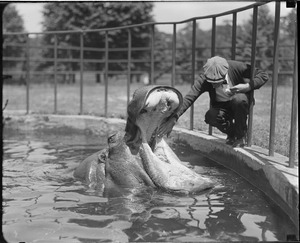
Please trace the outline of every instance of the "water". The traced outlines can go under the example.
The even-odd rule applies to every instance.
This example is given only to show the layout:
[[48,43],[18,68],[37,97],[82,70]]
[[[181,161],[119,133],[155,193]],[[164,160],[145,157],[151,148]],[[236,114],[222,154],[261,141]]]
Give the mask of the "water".
[[169,194],[151,190],[128,195],[120,198],[105,198],[98,192],[81,182],[74,179],[72,175],[74,169],[84,158],[102,148],[106,145],[106,141],[92,134],[64,127],[52,129],[44,128],[26,132],[18,131],[9,127],[4,130],[3,159],[3,235],[8,242],[87,242],[170,241],[190,242],[241,241],[285,241],[287,234],[295,234],[296,230],[294,226],[284,213],[259,191],[236,174],[183,145],[172,146],[182,161],[199,173],[211,176],[216,179],[221,186],[214,190],[208,191],[198,195],[183,196]]

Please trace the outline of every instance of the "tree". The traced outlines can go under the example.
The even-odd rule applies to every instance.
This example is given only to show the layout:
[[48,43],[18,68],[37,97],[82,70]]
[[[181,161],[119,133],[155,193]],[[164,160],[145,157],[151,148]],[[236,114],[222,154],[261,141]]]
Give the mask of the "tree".
[[[154,79],[154,83],[164,74],[171,71],[172,67],[172,63],[171,59],[172,55],[172,34],[168,34],[160,31],[157,29],[155,29],[154,52],[154,61],[155,59],[154,66],[155,72]],[[150,65],[149,67],[149,73],[150,71]],[[151,78],[151,75],[148,76]]]
[[[104,28],[117,27],[142,23],[153,22],[152,12],[153,4],[144,2],[138,3],[106,2],[87,2],[65,3],[49,3],[45,4],[43,12],[44,16],[44,31],[65,30],[97,29]],[[149,46],[150,34],[149,27],[148,26],[136,27],[131,29],[132,43],[133,47],[145,47]],[[124,30],[110,31],[108,35],[109,43],[109,48],[124,47],[128,47],[128,32],[125,28]],[[105,48],[105,32],[92,32],[84,35],[84,46],[90,47]],[[61,34],[57,35],[59,45],[80,46],[80,41],[79,34]],[[85,51],[84,58],[99,59],[103,59],[104,52]],[[127,59],[127,51],[120,51],[118,52],[112,52],[108,55],[110,59]],[[109,63],[109,70],[126,70],[128,64],[122,63]],[[57,54],[75,58],[79,56],[78,51],[69,51],[66,55],[66,51],[61,51]],[[53,45],[53,35],[45,35],[44,39],[44,43]],[[132,59],[136,59],[145,56],[145,52],[132,52]],[[103,70],[105,64],[89,64],[97,71]],[[141,64],[133,64],[132,69],[141,69],[145,67]],[[47,57],[53,57],[53,51],[48,50],[43,54]],[[78,64],[73,62],[71,69],[74,70],[78,69]]]
[[[176,57],[176,69],[178,72],[182,72],[181,77],[182,81],[189,82],[191,81],[191,75],[186,72],[191,72],[192,56],[192,41],[193,25],[191,21],[185,25],[186,26],[179,31],[178,30],[177,45],[178,50]],[[195,45],[196,49],[196,60],[198,60],[196,63],[196,70],[200,70],[203,65],[206,58],[210,56],[210,48],[209,50],[211,35],[211,31],[205,31],[201,29],[199,24],[196,21],[196,41]]]
[[[269,9],[267,5],[263,5],[258,8],[257,34],[256,43],[256,47],[257,45],[255,56],[256,54],[257,63],[256,65],[262,69],[267,69],[271,70],[272,68],[273,44],[274,46],[274,16],[271,15]],[[252,16],[242,27],[237,33],[237,56],[244,61],[249,61],[251,58],[252,36],[253,20]]]
[[[3,11],[2,22],[3,33],[10,32],[24,32],[24,23],[22,17],[21,17],[13,4],[8,4]],[[22,57],[24,54],[24,48],[16,46],[7,46],[7,44],[21,44],[26,42],[25,36],[15,35],[8,35],[10,36],[3,35],[3,56],[6,57]],[[17,66],[17,62],[3,62],[3,68],[12,68]]]
[[295,8],[290,11],[290,12],[287,16],[282,18],[281,24],[284,36],[289,37],[288,39],[291,40],[292,38],[292,43],[295,36],[295,30],[297,19],[297,15],[296,8]]
[[[289,14],[285,17],[281,18],[281,33],[280,38],[281,36],[280,42],[282,46],[281,46],[279,54],[280,57],[283,57],[283,59],[280,64],[281,64],[281,70],[284,71],[293,71],[294,63],[294,54],[295,34],[297,17],[296,8],[291,10]],[[285,79],[289,77],[291,81],[291,76],[290,76],[285,75],[283,79],[285,83],[289,80]]]

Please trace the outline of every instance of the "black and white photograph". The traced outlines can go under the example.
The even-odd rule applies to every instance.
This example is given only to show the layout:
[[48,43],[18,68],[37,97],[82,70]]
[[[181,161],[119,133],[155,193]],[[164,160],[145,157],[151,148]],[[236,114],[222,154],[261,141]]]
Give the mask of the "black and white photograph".
[[264,0],[258,1],[167,1],[12,1],[0,2],[2,17],[2,242],[15,243],[47,243],[54,242],[77,243],[124,242],[299,242],[298,95],[298,51],[297,0],[273,1]]

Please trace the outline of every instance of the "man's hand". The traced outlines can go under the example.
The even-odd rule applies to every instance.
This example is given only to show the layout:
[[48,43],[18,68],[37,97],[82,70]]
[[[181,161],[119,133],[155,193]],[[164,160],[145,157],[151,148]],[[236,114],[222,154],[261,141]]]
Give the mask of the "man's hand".
[[172,116],[174,117],[172,117],[164,122],[163,122],[159,128],[157,135],[161,137],[166,134],[169,135],[177,121],[176,117]]
[[235,94],[238,93],[245,93],[251,90],[250,84],[248,83],[244,83],[246,84],[239,84],[234,86],[230,88],[230,91]]

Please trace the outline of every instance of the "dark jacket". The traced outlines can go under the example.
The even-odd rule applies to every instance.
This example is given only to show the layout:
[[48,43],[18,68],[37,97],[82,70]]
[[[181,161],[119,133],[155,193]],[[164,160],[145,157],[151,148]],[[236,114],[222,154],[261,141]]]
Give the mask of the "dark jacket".
[[[261,70],[255,68],[254,78],[251,83],[250,80],[251,76],[251,65],[242,62],[230,60],[227,60],[229,65],[228,74],[231,82],[235,85],[242,83],[246,83],[250,82],[251,88],[251,90],[258,89],[265,84],[268,80],[268,74]],[[217,103],[216,98],[216,92],[211,83],[207,82],[202,69],[199,75],[195,79],[195,81],[190,90],[183,100],[183,104],[180,110],[177,114],[178,118],[192,105],[201,94],[205,92],[209,92],[209,94],[212,106],[213,106]],[[249,96],[250,92],[247,93]]]

